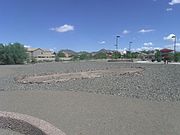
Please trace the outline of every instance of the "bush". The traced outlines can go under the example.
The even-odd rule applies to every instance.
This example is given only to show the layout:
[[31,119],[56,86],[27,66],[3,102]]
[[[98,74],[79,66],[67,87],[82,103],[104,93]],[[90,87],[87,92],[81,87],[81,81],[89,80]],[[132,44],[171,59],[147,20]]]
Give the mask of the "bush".
[[37,60],[33,57],[31,61],[31,63],[37,63]]

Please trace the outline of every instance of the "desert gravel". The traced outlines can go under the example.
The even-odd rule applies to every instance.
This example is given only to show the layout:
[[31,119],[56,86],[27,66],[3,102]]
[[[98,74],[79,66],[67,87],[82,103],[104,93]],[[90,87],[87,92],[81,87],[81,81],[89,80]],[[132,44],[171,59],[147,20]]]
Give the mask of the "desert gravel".
[[[37,90],[68,91],[80,91],[92,93],[111,95],[119,96],[124,97],[138,98],[139,99],[161,101],[180,101],[180,65],[175,65],[153,64],[146,64],[124,63],[119,63],[97,62],[74,62],[64,63],[60,62],[56,63],[54,62],[52,63],[43,63],[31,65],[16,65],[6,66],[0,65],[0,91],[12,91],[19,90],[28,91]],[[108,76],[100,77],[101,78],[71,80],[64,82],[55,83],[34,84],[28,83],[30,84],[22,84],[17,82],[16,78],[27,75],[41,74],[48,73],[69,73],[90,71],[103,70],[113,69],[117,69],[121,70],[121,68],[136,68],[134,67],[140,68],[138,67],[145,69],[141,74],[127,75],[109,74]]]

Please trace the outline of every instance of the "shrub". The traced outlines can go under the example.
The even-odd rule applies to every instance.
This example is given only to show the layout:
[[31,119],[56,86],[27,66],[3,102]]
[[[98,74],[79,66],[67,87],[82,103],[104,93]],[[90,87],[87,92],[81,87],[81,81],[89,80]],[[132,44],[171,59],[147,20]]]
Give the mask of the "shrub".
[[55,61],[55,62],[59,62],[60,60],[59,56],[57,55],[56,54]]

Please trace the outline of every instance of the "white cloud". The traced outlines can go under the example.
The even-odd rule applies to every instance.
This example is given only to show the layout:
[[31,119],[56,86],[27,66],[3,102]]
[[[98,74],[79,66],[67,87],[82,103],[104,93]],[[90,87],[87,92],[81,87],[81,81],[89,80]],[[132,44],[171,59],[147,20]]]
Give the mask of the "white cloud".
[[121,33],[125,34],[129,34],[131,32],[127,30],[125,30]]
[[171,0],[171,2],[169,2],[169,6],[170,5],[180,4],[180,0]]
[[25,48],[30,48],[32,47],[28,45],[24,45]]
[[153,43],[151,42],[146,42],[148,43],[144,43],[144,46],[148,47],[153,46]]
[[171,34],[167,36],[162,39],[167,40],[173,41],[175,39],[171,38],[176,35],[175,34]]
[[[173,48],[174,46],[174,44],[170,44],[172,45],[166,45],[166,47]],[[180,47],[180,43],[176,43],[176,47]]]
[[167,8],[166,11],[172,11],[174,9],[172,8]]
[[106,44],[106,41],[100,41],[99,44]]
[[[170,44],[172,45],[167,45],[164,47],[170,49],[174,50],[174,44]],[[179,51],[180,51],[180,43],[176,43],[176,50]]]
[[[173,51],[174,47],[174,44],[172,43],[173,44],[162,46],[164,47],[159,47],[145,46],[141,47],[132,49],[133,52],[141,51],[146,50],[146,51],[151,50],[160,50],[164,48],[172,49]],[[179,51],[180,51],[180,42],[176,43],[176,50]]]
[[59,27],[51,28],[50,30],[62,33],[64,32],[73,31],[74,30],[74,26],[72,25],[65,24],[65,25]]
[[159,47],[140,47],[142,48],[137,48],[132,50],[136,52],[136,51],[140,51],[147,50],[145,51],[154,50],[161,50],[163,48]]
[[140,49],[145,50],[154,50],[154,48],[152,47],[143,47]]
[[154,50],[160,50],[164,48],[161,47],[155,47]]
[[52,52],[54,52],[58,49],[54,47],[55,48],[48,49]]
[[52,52],[54,52],[54,49],[50,48],[52,49],[48,49]]
[[143,29],[139,30],[139,33],[147,33],[155,31],[154,29]]
[[179,47],[180,47],[180,43],[176,43],[176,46]]

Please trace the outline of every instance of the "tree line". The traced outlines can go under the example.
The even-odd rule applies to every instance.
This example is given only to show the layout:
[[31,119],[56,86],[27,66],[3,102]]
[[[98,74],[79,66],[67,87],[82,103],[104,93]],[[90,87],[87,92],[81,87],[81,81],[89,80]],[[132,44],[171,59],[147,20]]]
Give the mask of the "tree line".
[[[0,62],[1,66],[2,64],[6,65],[7,64],[21,64],[28,63],[29,59],[29,55],[27,54],[27,50],[24,46],[23,44],[17,43],[11,43],[7,44],[0,44]],[[153,52],[149,51],[144,51],[142,52],[127,52],[127,54],[122,55],[118,52],[115,52],[110,55],[104,52],[99,52],[94,54],[85,52],[76,55],[72,55],[73,60],[82,60],[99,59],[105,59],[109,58],[113,59],[126,58],[138,58],[139,56],[139,54],[143,53],[148,54]],[[172,61],[176,61],[176,62],[180,61],[180,53],[178,52],[176,52],[175,57],[173,53],[168,54],[170,55],[169,60]],[[156,50],[154,61],[155,60],[159,62],[163,60],[162,56],[159,50]],[[62,57],[65,57],[65,55],[63,52],[59,51],[60,52],[56,53],[56,57],[55,61],[59,61],[60,59],[58,58]]]

